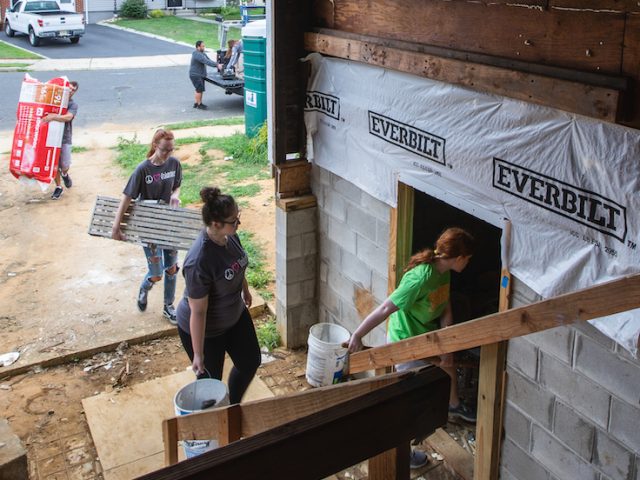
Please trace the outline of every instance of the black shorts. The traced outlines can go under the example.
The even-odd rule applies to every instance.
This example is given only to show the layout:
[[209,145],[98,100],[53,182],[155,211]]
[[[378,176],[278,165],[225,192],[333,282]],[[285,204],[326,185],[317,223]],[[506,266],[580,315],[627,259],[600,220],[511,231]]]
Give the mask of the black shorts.
[[198,76],[190,76],[190,79],[197,93],[201,93],[205,91],[204,79],[202,77]]

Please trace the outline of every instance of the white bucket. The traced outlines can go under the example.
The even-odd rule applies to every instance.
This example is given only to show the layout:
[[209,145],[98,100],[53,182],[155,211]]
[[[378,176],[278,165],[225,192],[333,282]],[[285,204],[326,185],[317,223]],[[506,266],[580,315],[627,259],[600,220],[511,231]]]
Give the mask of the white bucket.
[[310,328],[308,343],[308,350],[306,372],[306,379],[309,384],[316,387],[330,385],[339,382],[342,376],[348,350],[341,345],[350,339],[350,332],[338,324],[324,323],[318,323]]
[[[227,389],[226,385],[221,380],[205,378],[190,383],[179,390],[174,397],[174,406],[176,416],[185,415],[203,410],[203,402],[209,403],[216,402],[209,407],[219,407],[228,405],[229,401]],[[210,439],[206,440],[183,440],[183,447],[186,458],[191,458],[218,447],[218,443],[216,439]]]

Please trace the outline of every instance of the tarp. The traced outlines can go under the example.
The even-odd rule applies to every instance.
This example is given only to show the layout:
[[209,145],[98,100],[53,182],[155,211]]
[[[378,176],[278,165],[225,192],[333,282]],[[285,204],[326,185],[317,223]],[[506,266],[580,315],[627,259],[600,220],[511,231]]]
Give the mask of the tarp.
[[[640,195],[640,131],[549,108],[368,65],[311,54],[308,59],[313,67],[306,96],[305,119],[308,135],[308,157],[318,165],[346,179],[386,204],[395,208],[397,181],[405,182],[439,198],[445,193],[454,204],[474,206],[486,216],[512,222],[508,261],[510,271],[546,299],[640,271]],[[611,332],[612,320],[593,321],[595,325],[608,323],[604,331],[637,355],[640,315],[639,311],[617,315],[615,320],[624,327]]]

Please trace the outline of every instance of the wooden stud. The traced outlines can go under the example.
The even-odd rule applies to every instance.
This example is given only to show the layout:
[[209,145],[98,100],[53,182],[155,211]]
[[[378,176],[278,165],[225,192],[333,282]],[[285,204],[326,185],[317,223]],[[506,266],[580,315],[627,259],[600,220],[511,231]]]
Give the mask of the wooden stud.
[[404,442],[395,448],[384,452],[369,459],[368,464],[369,473],[368,480],[404,480],[410,478],[410,442]]
[[633,309],[640,308],[640,274],[636,274],[525,306],[489,315],[481,318],[382,346],[351,354],[349,361],[349,373],[354,373],[418,359],[454,352],[493,343],[555,327],[593,319]]
[[616,120],[621,93],[610,88],[587,85],[575,82],[551,78],[536,74],[515,71],[497,67],[402,50],[373,43],[308,32],[305,36],[305,46],[308,50],[391,69],[473,89],[555,108],[611,122]]
[[276,206],[286,212],[300,210],[317,206],[317,198],[313,195],[304,195],[304,196],[281,199],[280,198],[276,200]]
[[172,465],[178,462],[178,439],[177,418],[170,418],[172,419],[167,419],[162,422],[163,439],[164,447],[164,459],[165,465]]

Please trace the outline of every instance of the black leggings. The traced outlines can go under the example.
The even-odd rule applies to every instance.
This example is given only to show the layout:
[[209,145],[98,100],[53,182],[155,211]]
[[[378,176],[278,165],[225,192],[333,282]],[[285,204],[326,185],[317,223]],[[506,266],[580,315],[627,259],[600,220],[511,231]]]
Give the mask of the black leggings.
[[[261,362],[261,355],[255,330],[251,317],[247,309],[244,309],[238,322],[231,328],[222,334],[214,337],[205,337],[204,344],[204,364],[211,377],[221,381],[226,351],[234,364],[229,377],[229,395],[231,404],[239,403],[252,380]],[[178,328],[179,335],[184,348],[192,362],[193,360],[192,337],[180,328]]]

